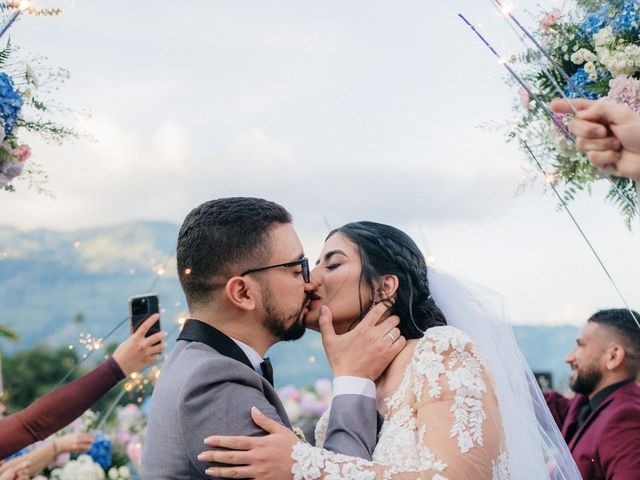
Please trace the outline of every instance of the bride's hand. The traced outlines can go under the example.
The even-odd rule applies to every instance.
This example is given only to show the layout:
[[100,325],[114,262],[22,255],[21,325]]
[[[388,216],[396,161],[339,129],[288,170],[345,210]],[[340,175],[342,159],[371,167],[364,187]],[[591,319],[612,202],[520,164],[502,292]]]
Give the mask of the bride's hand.
[[385,302],[380,302],[372,308],[354,328],[345,334],[337,335],[333,327],[331,312],[327,306],[322,306],[319,321],[319,325],[324,349],[329,363],[335,377],[342,376],[350,376],[366,378],[375,381],[406,345],[406,340],[401,334],[397,327],[400,321],[398,315],[390,315],[390,305]]
[[219,478],[248,478],[266,480],[279,480],[292,478],[291,470],[293,465],[291,457],[292,448],[300,440],[293,432],[260,412],[257,408],[253,407],[250,413],[254,422],[269,434],[263,437],[233,436],[212,436],[205,439],[205,444],[211,447],[228,449],[226,450],[211,450],[203,452],[198,456],[199,461],[229,464],[227,466],[212,466],[205,471],[208,476]]

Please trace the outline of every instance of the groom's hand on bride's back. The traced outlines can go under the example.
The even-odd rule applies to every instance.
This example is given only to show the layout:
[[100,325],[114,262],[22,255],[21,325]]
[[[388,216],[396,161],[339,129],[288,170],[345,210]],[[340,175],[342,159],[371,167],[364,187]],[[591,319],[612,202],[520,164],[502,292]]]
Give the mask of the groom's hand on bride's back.
[[373,307],[358,324],[355,328],[344,334],[337,335],[333,327],[331,311],[325,306],[321,307],[319,326],[323,344],[329,363],[335,377],[342,376],[351,376],[367,378],[374,381],[378,378],[391,362],[406,345],[406,339],[401,335],[398,328],[399,318],[395,315],[384,318],[388,314],[389,306],[383,302]]

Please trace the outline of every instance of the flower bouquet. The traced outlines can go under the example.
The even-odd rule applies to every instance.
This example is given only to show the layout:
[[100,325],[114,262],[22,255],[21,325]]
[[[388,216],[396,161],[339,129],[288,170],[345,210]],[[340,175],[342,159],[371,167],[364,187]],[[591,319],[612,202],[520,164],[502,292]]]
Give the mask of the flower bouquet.
[[[625,104],[640,113],[640,0],[573,0],[573,7],[565,12],[555,9],[542,15],[535,36],[554,62],[548,61],[539,49],[530,49],[511,61],[524,67],[523,77],[539,100],[547,104],[562,93],[568,98],[606,99]],[[555,121],[522,90],[516,109],[520,117],[508,135],[508,140],[525,141],[538,159],[547,166],[547,180],[562,188],[564,201],[572,200],[579,190],[590,190],[591,184],[603,177],[556,125],[567,120],[561,116],[556,116]],[[613,177],[607,197],[619,207],[629,227],[637,211],[635,183],[631,180]]]
[[[62,69],[54,70],[45,66],[42,58],[35,57],[28,61],[18,56],[18,49],[9,40],[0,52],[0,189],[14,192],[13,180],[20,176],[29,180],[29,184],[41,192],[45,191],[43,186],[47,179],[45,171],[38,165],[27,161],[31,154],[31,148],[21,140],[22,134],[37,135],[48,141],[60,142],[65,138],[79,136],[74,130],[58,123],[56,115],[64,109],[54,103],[51,97],[56,85],[68,79],[68,72]],[[16,1],[0,2],[0,21],[6,26],[10,25],[15,18],[14,14],[20,7]],[[41,15],[58,15],[59,10],[38,9],[32,7],[21,10],[26,14]]]
[[141,466],[141,455],[146,427],[146,420],[140,408],[134,404],[128,404],[117,408],[115,415],[110,416],[109,421],[101,425],[101,431],[95,430],[98,426],[98,415],[92,411],[88,411],[60,433],[85,432],[91,432],[95,433],[95,439],[89,451],[76,457],[67,453],[59,455],[54,464],[49,466],[42,475],[35,477],[41,480],[83,480],[87,479],[132,480],[138,479]]

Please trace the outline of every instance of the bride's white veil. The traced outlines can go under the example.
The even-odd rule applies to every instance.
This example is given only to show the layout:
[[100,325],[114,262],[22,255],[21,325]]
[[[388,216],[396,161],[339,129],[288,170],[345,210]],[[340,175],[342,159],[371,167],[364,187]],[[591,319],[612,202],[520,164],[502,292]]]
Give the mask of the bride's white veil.
[[501,414],[503,421],[513,480],[573,480],[581,477],[568,448],[549,410],[531,371],[515,341],[513,331],[506,318],[501,295],[479,285],[457,279],[447,274],[429,268],[428,277],[431,294],[435,303],[442,311],[449,325],[459,328],[470,337],[483,353],[494,381]]

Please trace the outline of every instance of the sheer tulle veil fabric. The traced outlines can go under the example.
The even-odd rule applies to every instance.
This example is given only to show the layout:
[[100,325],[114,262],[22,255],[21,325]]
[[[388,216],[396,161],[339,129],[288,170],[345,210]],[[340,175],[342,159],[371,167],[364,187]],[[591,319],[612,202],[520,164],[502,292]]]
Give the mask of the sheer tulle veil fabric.
[[444,314],[448,324],[465,332],[476,344],[484,356],[494,381],[505,433],[513,480],[573,480],[581,477],[568,448],[548,408],[532,373],[515,341],[514,334],[505,314],[502,297],[489,289],[430,268],[428,274],[430,290],[434,301]]

